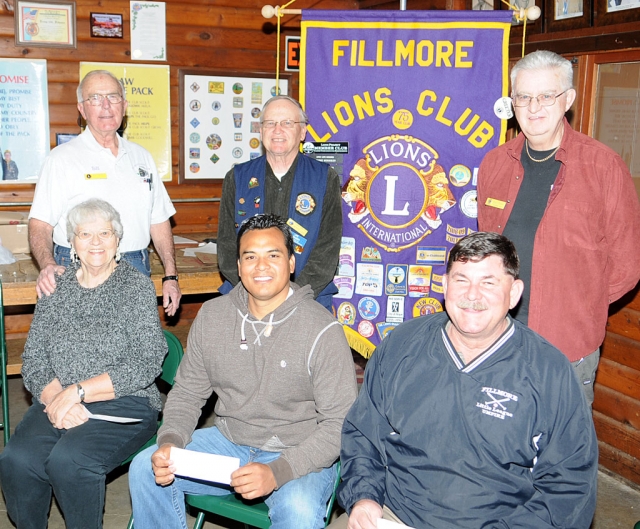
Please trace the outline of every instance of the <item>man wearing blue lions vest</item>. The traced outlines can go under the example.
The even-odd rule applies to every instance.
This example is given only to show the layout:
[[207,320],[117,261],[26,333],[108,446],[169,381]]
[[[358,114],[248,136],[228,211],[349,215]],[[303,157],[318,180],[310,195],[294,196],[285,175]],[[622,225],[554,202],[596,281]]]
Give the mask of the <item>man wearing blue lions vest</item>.
[[316,300],[331,311],[332,296],[338,291],[332,282],[338,261],[342,231],[342,216],[339,175],[327,165],[300,154],[299,145],[305,139],[307,117],[297,100],[286,96],[275,96],[265,103],[261,116],[261,137],[266,154],[253,160],[236,166],[229,171],[224,180],[218,224],[218,256],[220,269],[226,281],[219,290],[225,295],[239,282],[236,263],[236,233],[243,222],[254,215],[263,213],[274,214],[285,218],[293,233],[296,257],[295,280],[298,285],[311,285]]

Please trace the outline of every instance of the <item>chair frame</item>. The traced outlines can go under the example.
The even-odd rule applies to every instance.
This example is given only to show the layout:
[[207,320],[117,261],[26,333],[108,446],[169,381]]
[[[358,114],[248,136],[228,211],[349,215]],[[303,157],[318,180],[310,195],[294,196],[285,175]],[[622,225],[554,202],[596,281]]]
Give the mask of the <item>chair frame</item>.
[[[169,349],[167,355],[164,360],[162,366],[162,372],[159,378],[168,384],[172,386],[174,381],[177,370],[184,353],[182,345],[178,338],[173,334],[167,330],[163,330],[164,335]],[[143,446],[121,463],[121,466],[130,463],[137,454],[156,443],[157,432]],[[126,529],[133,529],[134,525],[133,514],[131,515]],[[162,418],[158,422],[158,429],[162,423]]]
[[[194,529],[202,529],[206,512],[215,514],[244,523],[246,529],[252,526],[262,529],[269,529],[271,525],[267,506],[263,501],[255,502],[244,501],[238,494],[231,494],[223,496],[201,495],[186,495],[185,497],[186,504],[198,510]],[[341,474],[341,464],[338,460],[337,467],[337,475],[332,492],[328,502],[325,517],[325,527],[328,525],[333,508]]]
[[0,378],[3,420],[0,427],[3,431],[3,440],[5,447],[8,442],[10,437],[9,397],[8,393],[7,364],[7,351],[5,331],[4,309],[3,300],[2,283],[0,280]]

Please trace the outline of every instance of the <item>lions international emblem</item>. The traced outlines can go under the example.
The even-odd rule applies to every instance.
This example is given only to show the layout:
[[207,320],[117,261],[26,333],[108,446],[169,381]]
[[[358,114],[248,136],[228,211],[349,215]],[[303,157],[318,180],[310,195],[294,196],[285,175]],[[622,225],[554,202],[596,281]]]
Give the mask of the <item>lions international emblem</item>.
[[296,204],[295,208],[298,213],[305,216],[313,212],[316,206],[315,200],[312,195],[306,193],[302,193],[297,196],[296,200]]
[[450,189],[446,170],[437,162],[438,154],[432,147],[420,140],[409,136],[392,135],[377,139],[363,149],[364,157],[357,161],[342,189],[342,198],[350,207],[348,217],[372,242],[390,252],[399,252],[416,244],[442,225],[441,215],[455,205],[456,201]]

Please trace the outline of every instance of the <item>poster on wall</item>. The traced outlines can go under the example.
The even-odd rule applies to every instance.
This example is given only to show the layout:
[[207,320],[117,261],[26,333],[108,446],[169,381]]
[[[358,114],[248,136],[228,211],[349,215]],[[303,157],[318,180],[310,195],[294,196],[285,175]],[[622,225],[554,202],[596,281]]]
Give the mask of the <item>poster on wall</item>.
[[[223,179],[232,166],[260,156],[263,152],[260,137],[260,118],[264,103],[276,94],[276,79],[268,74],[240,73],[233,75],[210,72],[180,70],[181,112],[181,164],[180,180],[200,180]],[[287,96],[289,85],[288,77],[291,73],[278,80],[279,93]]]
[[47,60],[13,59],[0,59],[0,146],[2,174],[2,182],[36,182],[43,162],[50,150],[47,78]]
[[166,38],[166,6],[164,2],[152,2],[130,1],[131,60],[146,61],[167,61]]
[[476,172],[484,155],[504,141],[507,122],[501,119],[504,109],[495,103],[507,94],[508,48],[511,13],[504,11],[393,11],[352,12],[303,10],[300,88],[301,100],[309,117],[309,151],[331,146],[337,170],[342,176],[343,236],[338,270],[334,282],[340,291],[334,297],[334,311],[344,327],[351,347],[368,357],[376,345],[402,321],[443,310],[443,280],[449,248],[477,228]]
[[171,145],[170,96],[169,78],[170,74],[169,66],[159,65],[136,65],[113,63],[80,62],[80,80],[90,71],[98,69],[109,71],[122,81],[125,89],[128,106],[126,114],[126,127],[123,134],[125,138],[140,145],[150,152],[156,164],[159,174],[163,181],[170,181],[172,177]]
[[640,181],[640,138],[637,133],[640,128],[640,103],[638,97],[638,90],[634,88],[611,86],[603,86],[598,96],[599,102],[595,123],[596,124],[594,137],[616,151],[628,166],[635,182]]

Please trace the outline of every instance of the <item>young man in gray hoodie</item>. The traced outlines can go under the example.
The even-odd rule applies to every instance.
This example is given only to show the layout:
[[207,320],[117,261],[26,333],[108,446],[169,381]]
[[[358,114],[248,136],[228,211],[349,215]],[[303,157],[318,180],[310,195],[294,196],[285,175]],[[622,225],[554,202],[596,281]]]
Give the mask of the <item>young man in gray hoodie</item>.
[[[266,498],[273,529],[312,529],[323,527],[326,505],[335,481],[342,423],[356,396],[355,372],[350,351],[340,324],[314,299],[311,286],[299,287],[289,279],[295,267],[292,236],[285,221],[275,215],[258,215],[247,220],[238,233],[238,269],[241,281],[229,294],[206,302],[201,309],[190,330],[186,352],[164,410],[164,422],[158,433],[158,444],[139,454],[131,464],[129,476],[136,529],[186,527],[184,493],[222,495],[236,492],[246,499]],[[230,486],[176,477],[170,454],[171,446],[197,451],[239,457],[241,467],[230,475]],[[203,405],[213,392],[217,395],[215,426],[194,431]]]

